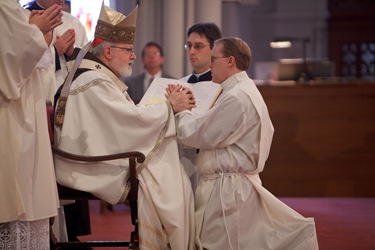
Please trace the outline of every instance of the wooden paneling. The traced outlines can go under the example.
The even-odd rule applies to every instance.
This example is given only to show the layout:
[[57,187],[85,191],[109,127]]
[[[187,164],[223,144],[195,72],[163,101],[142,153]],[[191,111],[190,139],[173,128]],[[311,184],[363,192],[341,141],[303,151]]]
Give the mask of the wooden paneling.
[[343,77],[350,79],[375,79],[375,30],[375,0],[329,0],[329,8],[330,16],[328,20],[328,45],[329,59],[335,62],[336,68],[336,76]]
[[354,84],[324,84],[285,86],[258,86],[268,107],[275,131],[271,152],[264,171],[261,175],[264,186],[277,196],[332,197],[375,197],[375,84]]

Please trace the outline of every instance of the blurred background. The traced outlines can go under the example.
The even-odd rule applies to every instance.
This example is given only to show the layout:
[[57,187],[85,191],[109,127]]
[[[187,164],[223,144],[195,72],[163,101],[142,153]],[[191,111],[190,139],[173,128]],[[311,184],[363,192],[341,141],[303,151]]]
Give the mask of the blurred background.
[[[334,77],[341,77],[347,79],[375,79],[375,0],[302,0],[298,1],[288,0],[104,0],[105,4],[127,15],[138,5],[139,7],[135,48],[138,58],[144,44],[150,41],[155,41],[161,44],[165,52],[164,70],[174,77],[179,78],[191,72],[184,46],[186,39],[186,31],[189,26],[197,22],[213,22],[223,29],[223,36],[238,36],[249,44],[253,53],[252,64],[248,73],[259,84],[267,84],[267,80],[287,80],[297,73],[296,64],[301,64],[304,56],[314,76],[321,78]],[[92,37],[102,0],[70,0],[65,3],[70,6],[71,13],[79,18],[86,27],[90,38]],[[270,48],[270,42],[279,37],[295,39],[291,47],[279,49]],[[134,73],[139,73],[142,69],[142,65],[139,59],[134,68]],[[280,59],[301,59],[299,60],[284,60],[280,63]],[[27,4],[28,0],[22,0],[22,4]]]

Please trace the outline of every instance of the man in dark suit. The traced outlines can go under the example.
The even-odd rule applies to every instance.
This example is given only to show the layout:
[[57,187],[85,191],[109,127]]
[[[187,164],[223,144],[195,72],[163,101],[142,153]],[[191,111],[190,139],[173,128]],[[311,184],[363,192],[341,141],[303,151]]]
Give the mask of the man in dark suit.
[[162,67],[164,60],[162,47],[158,43],[154,42],[148,42],[143,48],[141,56],[142,62],[144,66],[145,71],[139,74],[123,79],[125,83],[128,87],[128,92],[130,96],[135,103],[138,103],[142,98],[147,89],[154,78],[156,77],[173,78],[162,71]]

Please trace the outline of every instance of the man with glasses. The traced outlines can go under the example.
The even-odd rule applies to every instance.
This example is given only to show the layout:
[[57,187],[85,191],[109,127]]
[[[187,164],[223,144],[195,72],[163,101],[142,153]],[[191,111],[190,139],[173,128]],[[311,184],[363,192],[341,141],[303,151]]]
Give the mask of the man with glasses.
[[125,84],[128,86],[128,93],[135,103],[138,103],[142,98],[147,89],[155,77],[172,78],[171,76],[166,73],[162,70],[162,66],[164,62],[163,49],[158,43],[154,42],[149,42],[143,47],[141,55],[142,63],[144,66],[145,71],[139,74],[125,78],[124,79]]
[[[212,78],[210,66],[211,53],[215,40],[222,37],[222,33],[219,27],[213,23],[197,23],[190,27],[187,32],[187,42],[185,46],[193,70],[192,74],[185,76],[181,80],[194,84],[194,83],[204,81],[211,81]],[[196,188],[199,178],[196,165],[197,161],[197,149],[185,148],[180,145],[179,148],[181,160],[191,180],[193,191]]]
[[[194,202],[189,179],[179,161],[174,113],[192,109],[195,105],[194,97],[189,89],[181,90],[181,87],[169,96],[166,101],[146,106],[136,106],[127,93],[127,87],[119,78],[131,75],[133,62],[136,58],[133,48],[137,14],[137,8],[126,17],[122,14],[103,5],[96,28],[95,37],[89,52],[86,46],[79,53],[63,86],[56,106],[55,123],[57,147],[72,153],[91,156],[112,154],[131,151],[141,151],[146,157],[145,162],[137,166],[139,185],[138,196],[140,249],[148,249],[150,245],[157,249],[174,249],[179,250],[194,249]],[[127,182],[129,174],[128,162],[124,160],[85,164],[70,161],[55,157],[55,163],[57,180],[61,185],[91,193],[111,204],[119,204],[124,202],[128,193]]]
[[[178,139],[183,145],[200,148],[198,166],[201,178],[195,194],[195,210],[197,245],[198,249],[227,249],[231,250],[252,249],[279,249],[318,250],[314,218],[305,218],[279,200],[262,186],[259,174],[263,170],[270,150],[274,129],[270,119],[266,105],[256,86],[246,73],[249,67],[251,59],[251,51],[248,45],[242,40],[238,38],[223,38],[216,41],[212,50],[211,63],[212,81],[221,85],[223,91],[216,103],[206,114],[198,116],[187,110],[176,115],[179,133]],[[170,85],[170,90],[176,89]]]
[[195,83],[201,81],[211,81],[212,78],[210,69],[209,67],[211,55],[211,51],[215,40],[221,38],[222,34],[220,28],[216,24],[212,23],[197,23],[190,27],[187,32],[187,42],[185,46],[186,51],[187,51],[190,63],[193,68],[192,74],[186,76],[181,79],[190,83]]

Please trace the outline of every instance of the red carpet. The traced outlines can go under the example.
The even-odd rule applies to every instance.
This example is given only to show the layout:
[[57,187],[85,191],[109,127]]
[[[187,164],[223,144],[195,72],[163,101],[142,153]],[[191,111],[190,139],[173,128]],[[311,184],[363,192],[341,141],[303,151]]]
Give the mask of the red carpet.
[[301,214],[307,217],[314,217],[316,224],[319,245],[321,250],[329,250],[333,249],[348,250],[375,250],[375,198],[282,198],[281,200],[297,211]]
[[[320,250],[375,250],[375,198],[281,198],[281,200],[301,214],[306,217],[314,217],[316,223],[318,239]],[[104,214],[100,214],[98,201],[90,201],[92,231],[92,235],[79,237],[82,240],[118,240],[129,239],[130,232],[132,228],[130,220],[130,213],[128,209],[125,205],[118,205],[114,206],[113,211],[106,211]],[[125,249],[117,247],[118,248],[105,248],[110,250],[121,249]]]

